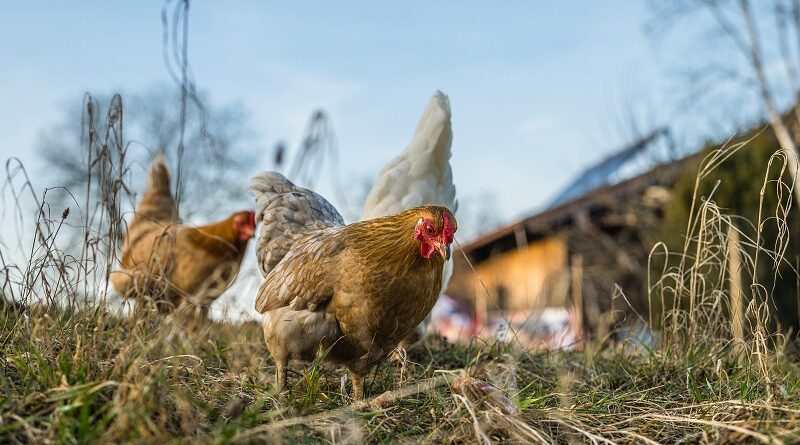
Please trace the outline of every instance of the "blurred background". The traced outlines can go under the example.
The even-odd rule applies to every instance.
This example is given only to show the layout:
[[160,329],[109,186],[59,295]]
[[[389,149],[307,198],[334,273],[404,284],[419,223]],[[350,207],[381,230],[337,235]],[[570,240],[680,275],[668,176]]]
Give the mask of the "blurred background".
[[[93,124],[105,136],[108,110],[124,110],[108,132],[125,151],[123,215],[129,219],[151,155],[164,150],[171,165],[182,165],[175,183],[184,220],[200,224],[253,205],[245,184],[255,172],[274,168],[331,199],[347,221],[357,220],[367,193],[380,169],[408,144],[422,109],[436,89],[450,96],[454,136],[451,162],[459,203],[459,253],[453,282],[433,315],[439,332],[455,340],[481,333],[501,337],[509,326],[531,333],[528,342],[553,347],[574,345],[585,332],[618,332],[649,337],[642,329],[649,309],[647,273],[652,245],[659,241],[681,249],[700,159],[730,140],[759,138],[704,181],[721,205],[751,221],[737,226],[745,239],[755,239],[760,189],[772,153],[792,142],[779,142],[781,117],[790,139],[796,140],[794,110],[800,79],[800,7],[797,2],[700,1],[538,2],[412,2],[373,4],[350,2],[240,2],[229,4],[172,1],[161,3],[10,4],[0,16],[0,157],[4,162],[2,249],[6,284],[16,277],[9,264],[23,264],[32,257],[38,232],[27,229],[44,213],[58,215],[69,206],[66,227],[104,224],[83,205],[103,197],[86,193],[88,128]],[[760,269],[750,262],[743,274],[767,273],[778,290],[773,323],[777,330],[797,327],[796,240],[797,210],[786,211],[783,224],[757,242],[787,254],[785,263]],[[238,319],[252,315],[252,290],[260,279],[249,254],[238,283],[215,305],[214,316]],[[64,252],[85,244],[79,229],[60,237]],[[765,198],[778,202],[793,193],[781,188]]]

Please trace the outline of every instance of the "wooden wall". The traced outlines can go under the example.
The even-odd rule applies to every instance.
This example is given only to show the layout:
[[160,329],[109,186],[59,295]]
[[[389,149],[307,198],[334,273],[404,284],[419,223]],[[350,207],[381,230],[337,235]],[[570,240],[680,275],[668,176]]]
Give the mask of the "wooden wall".
[[[460,252],[456,252],[454,274],[448,289],[448,294],[473,303],[478,319],[485,319],[486,314],[500,309],[511,310],[534,310],[553,306],[564,307],[568,305],[569,280],[568,257],[566,237],[555,235],[532,242],[521,248],[492,255],[489,259],[475,265],[476,276],[465,262]],[[487,297],[484,283],[489,292]]]

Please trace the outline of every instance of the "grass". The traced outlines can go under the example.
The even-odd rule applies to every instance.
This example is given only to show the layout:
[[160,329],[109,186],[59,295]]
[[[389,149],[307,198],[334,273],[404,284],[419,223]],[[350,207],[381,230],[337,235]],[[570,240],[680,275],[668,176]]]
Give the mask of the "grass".
[[[732,218],[712,202],[714,196],[696,197],[683,251],[672,253],[657,245],[648,271],[652,312],[643,316],[659,333],[653,345],[592,340],[580,351],[533,352],[511,344],[494,344],[476,340],[467,345],[451,345],[433,337],[380,366],[367,380],[367,403],[352,404],[344,371],[319,362],[290,368],[288,393],[280,395],[272,390],[274,368],[257,323],[210,323],[189,331],[172,317],[142,312],[133,317],[120,317],[93,294],[101,295],[121,232],[125,186],[100,186],[98,206],[81,217],[79,249],[60,251],[58,239],[68,236],[67,212],[51,210],[26,181],[10,190],[30,190],[36,202],[35,234],[23,265],[14,265],[0,252],[3,303],[0,307],[0,443],[308,443],[331,442],[376,443],[795,443],[800,441],[800,373],[792,342],[768,328],[770,283],[757,283],[752,270],[742,270],[743,293],[752,292],[735,330],[729,316],[733,302],[726,267],[734,249],[743,264],[755,264],[753,257],[763,255],[782,262],[781,239],[772,250],[742,232],[740,248],[728,242]],[[123,184],[126,176],[119,113],[109,113],[106,133],[90,127],[89,158],[112,184]],[[712,153],[699,176],[716,167],[742,144]],[[766,178],[763,186],[785,187],[781,178]],[[770,221],[781,220],[775,209],[763,209]],[[790,192],[781,207],[781,212],[791,206]]]
[[[504,345],[450,345],[432,338],[409,352],[404,362],[383,364],[368,380],[367,394],[374,396],[399,390],[441,375],[444,384],[384,402],[354,406],[342,391],[343,371],[317,363],[305,370],[295,365],[287,394],[280,396],[271,390],[274,369],[256,323],[209,325],[196,332],[186,332],[168,318],[116,318],[95,307],[72,312],[52,306],[32,308],[26,316],[8,308],[2,312],[3,340],[0,411],[0,438],[7,443],[70,443],[171,442],[244,443],[270,441],[306,443],[350,441],[359,442],[440,442],[510,441],[637,443],[716,442],[792,442],[800,439],[800,372],[791,361],[775,355],[768,375],[727,350],[712,351],[700,345],[684,351],[635,349],[618,345],[595,351],[526,353]],[[461,373],[492,384],[500,393],[494,398],[473,387],[453,384]],[[502,412],[506,397],[512,407]]]

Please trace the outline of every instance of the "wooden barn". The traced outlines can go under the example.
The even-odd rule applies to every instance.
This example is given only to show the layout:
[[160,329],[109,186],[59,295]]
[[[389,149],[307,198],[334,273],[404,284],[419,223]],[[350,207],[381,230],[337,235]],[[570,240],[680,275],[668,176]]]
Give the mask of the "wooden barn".
[[[560,311],[569,325],[570,337],[576,339],[587,330],[600,333],[638,311],[644,314],[644,285],[641,278],[653,240],[649,239],[660,218],[672,184],[683,171],[689,158],[656,164],[639,173],[614,182],[613,175],[665,134],[656,132],[584,172],[544,210],[486,234],[462,247],[461,251],[454,252],[455,271],[446,293],[473,310],[478,326],[486,326],[499,318],[509,321],[518,329],[536,331],[543,314]],[[625,289],[626,298],[613,299],[617,284]]]

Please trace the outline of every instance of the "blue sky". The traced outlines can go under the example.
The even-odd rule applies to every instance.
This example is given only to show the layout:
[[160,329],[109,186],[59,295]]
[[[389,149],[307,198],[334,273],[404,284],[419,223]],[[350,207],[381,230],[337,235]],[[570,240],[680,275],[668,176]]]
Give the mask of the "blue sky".
[[[680,88],[672,79],[677,43],[654,44],[643,32],[650,14],[641,0],[609,2],[577,1],[549,2],[438,2],[251,2],[221,3],[206,1],[192,3],[190,19],[190,59],[198,87],[219,103],[241,101],[252,114],[259,140],[268,148],[281,139],[296,147],[311,112],[320,106],[329,112],[336,133],[345,177],[370,177],[407,144],[425,104],[436,88],[449,95],[453,111],[454,140],[452,165],[459,196],[466,198],[489,191],[498,220],[507,221],[541,206],[583,168],[609,154],[629,137],[621,125],[626,104],[652,113],[659,119],[670,119]],[[35,171],[39,166],[34,148],[40,131],[60,118],[64,104],[84,92],[135,91],[170,81],[162,59],[161,2],[90,2],[38,5],[28,1],[6,4],[0,20],[0,139],[0,158],[18,156]],[[270,152],[253,162],[268,168]],[[48,186],[46,175],[35,178],[35,187]]]

